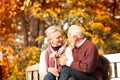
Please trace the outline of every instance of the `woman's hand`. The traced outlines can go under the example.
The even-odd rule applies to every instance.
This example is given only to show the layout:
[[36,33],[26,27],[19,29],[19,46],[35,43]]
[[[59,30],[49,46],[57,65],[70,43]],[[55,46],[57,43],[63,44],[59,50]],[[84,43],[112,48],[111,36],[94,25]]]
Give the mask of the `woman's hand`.
[[50,55],[49,57],[54,60],[60,57],[59,53],[55,52],[51,54]]
[[52,60],[56,59],[56,54],[58,53],[55,52],[53,53],[51,53],[49,57],[51,58],[49,59],[54,59]]
[[58,77],[59,75],[59,73],[57,69],[53,67],[49,68],[48,67],[48,72],[50,72],[54,75]]

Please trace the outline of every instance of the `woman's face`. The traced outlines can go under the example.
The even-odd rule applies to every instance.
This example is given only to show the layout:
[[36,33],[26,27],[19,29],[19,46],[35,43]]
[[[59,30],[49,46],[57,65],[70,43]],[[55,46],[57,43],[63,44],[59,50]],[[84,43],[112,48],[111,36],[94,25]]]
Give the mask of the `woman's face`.
[[63,45],[62,33],[59,31],[55,31],[57,32],[53,32],[51,35],[50,43],[53,47],[57,47]]

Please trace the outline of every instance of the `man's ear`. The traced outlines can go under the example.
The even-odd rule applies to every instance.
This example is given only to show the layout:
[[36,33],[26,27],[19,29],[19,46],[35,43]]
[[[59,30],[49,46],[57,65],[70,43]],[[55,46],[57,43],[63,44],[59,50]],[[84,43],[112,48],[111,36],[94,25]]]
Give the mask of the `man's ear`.
[[75,35],[73,35],[73,37],[75,40],[76,41],[77,40],[77,36]]

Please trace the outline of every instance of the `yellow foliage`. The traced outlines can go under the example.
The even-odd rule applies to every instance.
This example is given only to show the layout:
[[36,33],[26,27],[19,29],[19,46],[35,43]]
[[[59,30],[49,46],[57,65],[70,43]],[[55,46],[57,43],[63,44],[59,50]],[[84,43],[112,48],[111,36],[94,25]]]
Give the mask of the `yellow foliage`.
[[120,35],[119,33],[116,33],[112,34],[112,37],[118,39],[119,39],[119,35]]
[[103,47],[105,47],[105,43],[104,40],[101,39],[97,37],[93,37],[92,40],[92,42],[96,44],[98,48]]
[[53,11],[48,12],[51,14],[49,15],[55,16],[53,17],[57,18],[57,13]]
[[96,9],[97,16],[98,15],[105,15],[107,13],[99,9]]
[[103,7],[99,2],[97,5],[99,8]]
[[116,39],[116,43],[119,44],[120,44],[120,34],[118,33],[114,33],[113,35],[112,33],[112,37],[115,39]]
[[28,3],[32,0],[26,0],[27,4]]
[[80,1],[78,1],[78,5],[82,5],[82,2]]
[[40,54],[40,49],[36,47],[27,47],[27,48],[23,50],[18,53],[14,60],[14,65],[13,69],[12,76],[10,76],[8,80],[15,80],[13,79],[18,80],[25,80],[25,71],[27,67],[32,65],[38,63]]
[[58,12],[61,11],[57,8],[55,8],[55,12],[53,9],[46,9],[43,13],[43,17],[42,15],[43,19],[44,19],[51,16],[55,18],[53,19],[57,19],[58,15]]
[[13,60],[14,57],[13,56],[14,50],[10,47],[0,45],[0,52],[3,52],[1,53],[5,55],[3,57],[0,61],[0,65],[2,68],[2,79],[5,80],[11,75],[11,70],[13,66],[13,62],[12,64]]
[[102,23],[98,22],[95,22],[91,24],[91,30],[99,30],[100,31],[104,29],[104,25]]
[[106,7],[104,7],[100,4],[96,5],[100,7],[100,10],[99,8],[95,10],[92,10],[94,12],[95,11],[96,14],[95,19],[96,20],[101,20],[99,21],[105,20],[110,18],[109,14],[107,14],[109,13],[105,11],[106,9]]
[[5,10],[4,6],[3,5],[1,9],[0,7],[0,14],[2,15],[3,14]]
[[72,3],[76,0],[67,0],[67,3],[71,4]]
[[82,17],[83,13],[81,8],[77,8],[77,9],[70,10],[69,14],[70,16],[70,18],[74,18],[81,15]]
[[17,25],[13,23],[11,25],[12,28],[15,28]]
[[75,14],[75,10],[71,10],[69,13],[71,18],[74,18],[74,15],[72,14]]
[[61,9],[59,8],[55,8],[55,12],[60,13],[61,11]]
[[[99,20],[105,20],[110,18],[109,15],[97,15],[99,16]],[[96,16],[96,18],[97,18],[97,17]]]
[[92,34],[89,32],[84,32],[85,35],[89,37],[92,37]]
[[111,28],[109,27],[104,27],[103,32],[107,33],[111,31]]
[[43,18],[46,18],[50,15],[48,13],[44,13],[43,16]]
[[50,0],[45,0],[47,4],[48,2],[49,4]]
[[23,11],[25,8],[25,6],[21,6],[20,9]]
[[[33,14],[30,14],[37,18],[41,18],[43,16],[41,6],[42,5],[38,3],[34,3],[33,7],[31,9],[31,13]],[[39,14],[38,15],[38,13],[39,13]]]

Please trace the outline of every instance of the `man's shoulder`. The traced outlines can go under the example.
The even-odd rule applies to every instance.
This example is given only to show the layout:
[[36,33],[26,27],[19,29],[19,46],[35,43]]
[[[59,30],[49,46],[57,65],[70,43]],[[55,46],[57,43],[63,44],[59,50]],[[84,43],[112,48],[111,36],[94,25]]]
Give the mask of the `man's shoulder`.
[[88,40],[87,39],[84,45],[85,47],[87,45],[89,47],[96,47],[96,46],[92,41]]
[[96,45],[90,40],[86,40],[86,43],[93,45]]

